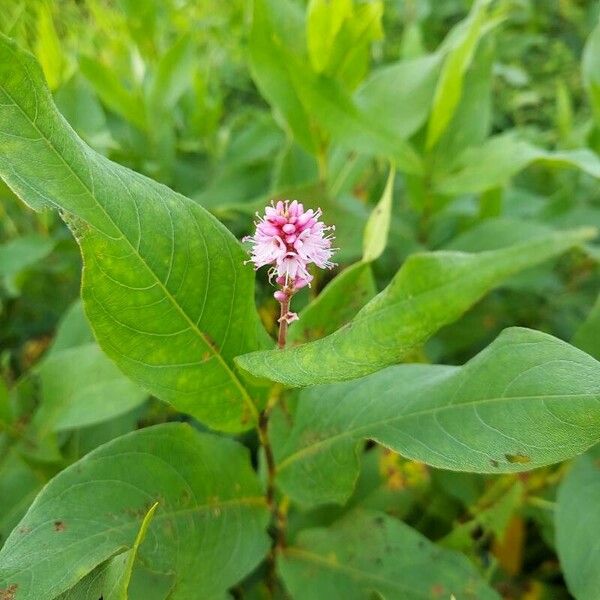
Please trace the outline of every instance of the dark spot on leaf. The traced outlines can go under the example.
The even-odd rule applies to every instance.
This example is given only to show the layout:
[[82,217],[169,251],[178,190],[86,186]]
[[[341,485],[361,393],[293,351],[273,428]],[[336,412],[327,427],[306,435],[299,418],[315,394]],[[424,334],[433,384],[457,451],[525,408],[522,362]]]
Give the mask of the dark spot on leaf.
[[524,464],[528,463],[532,460],[529,456],[521,454],[505,454],[505,457],[508,462],[512,464]]
[[382,527],[383,527],[384,523],[384,521],[383,517],[379,516],[378,516],[374,518],[374,522],[377,526]]
[[444,594],[445,590],[444,586],[441,584],[434,584],[431,589],[431,595],[435,598],[442,596]]
[[17,584],[12,584],[6,588],[0,589],[0,600],[14,600],[18,586]]
[[66,528],[64,521],[59,520],[54,522],[54,531],[57,532],[61,532],[65,530]]
[[499,465],[498,461],[494,459],[490,459],[490,462],[493,467],[497,468]]
[[213,338],[209,335],[205,333],[205,338],[210,347],[216,352],[219,353],[219,348],[217,344]]

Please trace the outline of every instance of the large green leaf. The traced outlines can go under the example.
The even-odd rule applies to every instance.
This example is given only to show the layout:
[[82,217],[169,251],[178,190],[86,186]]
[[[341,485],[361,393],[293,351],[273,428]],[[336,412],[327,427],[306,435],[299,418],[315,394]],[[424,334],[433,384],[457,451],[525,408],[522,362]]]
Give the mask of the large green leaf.
[[170,598],[186,600],[195,597],[223,599],[227,590],[261,561],[269,546],[265,530],[269,514],[259,481],[251,468],[247,450],[231,440],[195,432],[189,425],[169,424],[141,430],[117,439],[97,449],[61,473],[46,486],[0,551],[0,589],[15,589],[14,600],[26,599],[49,600],[69,589],[97,566],[133,546],[143,518],[154,503],[160,503],[138,553],[139,561],[148,570],[176,578]]
[[456,252],[444,252],[416,254],[409,258],[387,288],[366,305],[350,323],[325,338],[294,348],[283,350],[256,352],[236,358],[238,364],[256,376],[263,377],[295,387],[332,382],[360,377],[402,360],[408,353],[421,345],[440,328],[456,320],[488,291],[516,273],[559,254],[570,247],[596,234],[593,230],[584,229],[537,236],[530,241],[493,251],[471,254]]
[[526,329],[507,329],[486,349],[462,367],[417,364],[395,366],[356,381],[307,389],[302,392],[292,429],[275,445],[279,485],[292,498],[305,503],[342,502],[349,496],[358,473],[357,446],[363,438],[374,439],[407,457],[441,468],[488,473],[517,472],[560,461],[582,452],[600,440],[600,363],[585,353],[549,335]]
[[280,566],[282,577],[294,600],[367,600],[375,597],[390,600],[424,600],[430,598],[455,598],[463,600],[496,600],[500,597],[488,586],[467,558],[456,552],[440,548],[409,526],[382,513],[371,511],[354,511],[329,528],[312,529],[301,532],[294,544],[283,550]]
[[243,265],[245,255],[241,246],[221,224],[198,205],[166,187],[111,162],[91,150],[71,130],[54,107],[37,62],[5,37],[0,40],[0,174],[15,192],[33,208],[58,207],[70,225],[80,245],[84,261],[82,293],[87,314],[101,347],[128,376],[159,397],[214,427],[234,431],[249,427],[256,418],[256,407],[234,371],[232,361],[236,355],[257,347],[258,320],[254,306],[252,271]]
[[597,509],[600,504],[600,448],[597,448],[577,460],[559,489],[555,517],[557,549],[561,565],[570,591],[577,600],[597,600],[600,587],[600,513]]

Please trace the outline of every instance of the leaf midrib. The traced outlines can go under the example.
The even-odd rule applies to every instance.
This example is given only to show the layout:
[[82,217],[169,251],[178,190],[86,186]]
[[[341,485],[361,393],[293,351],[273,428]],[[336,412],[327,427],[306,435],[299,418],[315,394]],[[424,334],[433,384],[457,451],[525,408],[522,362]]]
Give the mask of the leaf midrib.
[[[48,137],[29,116],[23,108],[7,90],[5,85],[0,86],[3,91],[23,115],[26,120],[38,133],[51,150],[63,163],[72,174],[79,182],[88,195],[120,234],[134,254],[156,282],[167,298],[189,325],[192,331],[196,333],[211,352],[217,359],[241,392],[243,400],[248,406],[255,422],[258,420],[258,411],[247,391],[234,372],[229,366],[219,352],[216,351],[205,335],[183,309],[144,259],[137,249],[94,195],[89,187],[65,159]],[[83,156],[86,162],[89,160],[89,152],[95,152],[84,145],[82,141],[78,140],[83,150]],[[31,84],[35,87],[27,65],[21,62]],[[11,53],[16,56],[13,49],[7,46]],[[178,195],[183,201],[187,201],[186,197]],[[56,208],[62,208],[55,203]],[[36,97],[36,108],[38,101]]]
[[396,580],[392,580],[345,564],[341,564],[328,559],[322,555],[297,547],[288,547],[283,550],[283,555],[303,561],[311,562],[327,568],[333,571],[338,571],[348,574],[354,579],[362,579],[369,583],[370,581],[384,584],[400,591],[406,591],[424,600],[428,600],[431,597],[410,587],[403,586]]
[[430,414],[436,414],[447,410],[458,409],[475,405],[489,404],[502,401],[545,400],[555,401],[559,398],[568,398],[598,399],[600,392],[595,394],[590,392],[583,394],[563,394],[555,396],[542,395],[524,396],[504,396],[485,399],[430,408],[396,417],[382,419],[353,429],[347,429],[337,434],[304,447],[286,457],[277,467],[277,473],[279,474],[293,463],[299,460],[304,456],[316,453],[321,446],[325,446],[348,437],[357,437],[371,429],[388,424],[401,422],[416,417],[426,416]]
[[[153,519],[154,522],[161,521],[165,519],[176,518],[182,515],[206,512],[242,506],[246,506],[267,507],[265,496],[244,496],[244,497],[222,500],[217,503],[210,503],[198,504],[189,508],[174,510],[170,512],[164,511],[156,515]],[[82,538],[78,538],[74,543],[69,546],[61,548],[63,552],[79,543],[86,542],[98,536],[103,536],[124,530],[135,525],[136,521],[133,518],[130,522],[124,523],[118,526],[104,529],[93,534]],[[10,571],[10,576],[13,577],[27,572],[31,569],[27,567],[22,569],[14,571]],[[37,524],[36,528],[52,523],[56,520],[53,518]],[[57,555],[54,553],[47,556],[36,563],[38,565]]]

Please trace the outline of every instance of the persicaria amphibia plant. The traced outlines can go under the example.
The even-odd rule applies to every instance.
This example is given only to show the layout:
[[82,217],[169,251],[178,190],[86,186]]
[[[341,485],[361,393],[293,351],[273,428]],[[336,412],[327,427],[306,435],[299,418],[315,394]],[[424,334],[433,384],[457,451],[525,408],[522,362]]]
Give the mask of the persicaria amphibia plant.
[[254,263],[256,269],[266,265],[273,265],[269,271],[269,280],[275,280],[280,287],[273,295],[281,306],[279,322],[280,326],[278,342],[279,347],[284,347],[288,324],[298,319],[298,315],[290,310],[290,301],[295,292],[311,283],[313,277],[308,270],[308,265],[313,264],[322,269],[330,269],[336,264],[331,261],[334,250],[332,243],[334,226],[327,226],[320,220],[322,213],[321,208],[305,210],[303,204],[297,201],[281,200],[265,208],[264,216],[257,214],[256,230],[253,236],[247,236],[242,240],[252,242],[250,262]]

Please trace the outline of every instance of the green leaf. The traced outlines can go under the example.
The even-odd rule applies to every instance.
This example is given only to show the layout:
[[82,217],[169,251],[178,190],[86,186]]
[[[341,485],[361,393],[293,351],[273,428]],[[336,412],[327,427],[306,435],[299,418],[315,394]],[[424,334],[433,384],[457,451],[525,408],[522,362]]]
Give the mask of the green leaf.
[[559,151],[547,151],[536,147],[525,141],[517,139],[514,134],[508,133],[491,138],[480,147],[472,147],[466,150],[456,159],[453,170],[445,174],[440,174],[435,183],[437,192],[450,195],[481,192],[504,185],[519,172],[533,163],[538,162],[551,167],[572,168],[578,169],[596,178],[600,178],[600,160],[590,149],[583,149]]
[[463,26],[454,37],[452,47],[445,59],[435,93],[427,130],[426,145],[427,150],[433,148],[448,126],[461,99],[464,77],[472,61],[476,49],[480,39],[487,31],[486,25],[490,18],[488,11],[490,0],[478,0],[474,5],[471,13]]
[[92,571],[75,586],[59,596],[57,600],[97,600],[101,598],[105,600],[128,600],[128,592],[134,565],[139,547],[145,536],[149,525],[158,506],[158,501],[148,511],[143,520],[132,548],[103,563]]
[[327,68],[327,74],[338,82],[346,89],[353,90],[363,80],[369,69],[371,56],[371,48],[372,42],[383,38],[382,20],[384,9],[383,0],[369,0],[369,2],[359,2],[353,3],[353,9],[344,21],[334,41],[333,47]]
[[52,239],[38,235],[33,234],[14,239],[4,244],[0,245],[0,276],[13,275],[33,265],[44,258],[51,252],[54,247],[55,243]]
[[391,168],[389,174],[381,199],[372,211],[366,224],[363,239],[363,262],[371,262],[379,258],[385,249],[387,242],[390,226],[391,219],[395,170]]
[[598,360],[600,360],[600,295],[596,301],[586,320],[580,326],[577,330],[573,338],[572,343],[579,348],[583,350]]
[[[13,529],[21,519],[23,515],[45,482],[45,477],[23,459],[15,445],[4,454],[0,463],[0,540],[5,540]],[[0,424],[0,433],[2,428]]]
[[291,71],[293,67],[289,62],[293,49],[300,45],[299,52],[306,51],[299,43],[291,46],[290,35],[304,30],[304,17],[299,7],[284,0],[254,0],[252,25],[249,41],[250,65],[253,77],[262,94],[283,116],[299,144],[312,153],[316,153],[318,146],[318,140],[315,135],[310,117],[306,111],[295,87]]
[[91,343],[55,352],[43,361],[39,368],[39,374],[41,382],[42,403],[33,420],[40,437],[52,431],[61,431],[87,426],[108,420],[129,411],[143,403],[147,398],[147,393],[136,384],[124,376],[95,343]]
[[4,380],[0,375],[0,431],[2,431],[2,425],[10,424],[13,420],[13,412],[10,401],[9,396],[8,389]]
[[353,4],[352,0],[310,0],[307,11],[307,38],[308,52],[312,66],[317,73],[321,73],[327,68],[333,48],[335,39],[345,19],[352,14]]
[[77,300],[67,309],[61,318],[53,340],[49,355],[67,349],[88,344],[94,342],[94,337],[84,313],[81,301]]
[[364,307],[350,323],[325,338],[294,348],[282,350],[251,353],[237,358],[235,362],[254,375],[295,387],[334,382],[363,376],[400,361],[442,327],[457,320],[470,307],[489,291],[520,271],[559,255],[571,247],[596,235],[594,230],[583,229],[539,236],[529,241],[506,248],[477,254],[450,252],[423,253],[410,256],[388,287]]
[[600,586],[600,546],[598,542],[600,535],[600,512],[596,509],[600,504],[600,453],[598,447],[589,453],[579,458],[559,488],[555,518],[557,549],[561,565],[569,590],[577,600],[596,600]]
[[376,289],[370,265],[362,261],[347,268],[331,281],[309,305],[300,313],[298,321],[293,323],[288,332],[288,344],[294,344],[303,343],[329,335],[352,319],[365,304],[375,296]]
[[84,261],[82,292],[86,312],[102,349],[132,379],[160,398],[215,428],[234,432],[250,427],[255,420],[257,411],[250,395],[234,371],[233,356],[258,347],[258,321],[253,298],[254,274],[242,264],[246,256],[241,246],[221,224],[197,204],[159,184],[103,158],[84,145],[56,111],[37,64],[30,55],[17,49],[6,37],[0,41],[0,174],[14,191],[33,208],[58,207],[70,225],[80,245]]
[[302,15],[296,5],[286,0],[254,0],[254,17],[250,45],[253,73],[261,92],[284,116],[299,143],[311,153],[317,154],[322,140],[314,131],[316,122],[335,142],[350,150],[393,159],[398,169],[408,172],[420,173],[422,169],[421,159],[409,143],[388,130],[385,123],[378,123],[370,113],[361,110],[341,84],[329,77],[316,75],[310,67],[302,49],[294,51],[293,34],[289,32],[303,25]]
[[71,306],[60,323],[52,347],[34,371],[39,375],[42,402],[32,421],[38,437],[42,438],[52,432],[74,429],[106,421],[128,412],[142,404],[147,398],[147,393],[133,382],[125,377],[106,356],[94,341],[90,327],[83,313],[82,303],[78,301]]
[[44,75],[50,89],[55,90],[59,87],[62,82],[65,61],[56,29],[54,23],[52,5],[47,2],[40,2],[38,6],[37,21],[37,36],[35,46],[35,53],[43,69]]
[[583,52],[582,61],[582,78],[589,97],[595,115],[596,123],[600,125],[600,21],[593,30],[588,39]]
[[453,238],[443,249],[465,252],[481,252],[498,249],[521,243],[539,236],[546,235],[552,231],[550,227],[535,221],[528,221],[510,218],[500,217],[496,218],[489,218],[477,223],[471,228]]
[[153,110],[161,114],[173,109],[187,88],[191,86],[192,75],[195,65],[194,45],[190,35],[184,35],[175,42],[160,59],[158,63],[150,85],[149,96],[149,103]]
[[83,75],[92,86],[106,107],[142,131],[146,130],[148,126],[146,113],[142,96],[138,91],[127,89],[117,76],[113,69],[92,57],[79,56],[79,67]]
[[295,600],[364,600],[376,594],[387,600],[422,600],[426,598],[450,598],[454,596],[463,600],[498,600],[499,596],[488,586],[465,556],[439,547],[407,525],[382,513],[371,511],[353,511],[329,528],[312,529],[301,532],[293,545],[284,549],[281,556],[280,571],[286,586]]
[[419,175],[422,171],[422,160],[411,144],[388,129],[385,121],[379,122],[372,114],[361,109],[348,93],[337,82],[326,76],[317,77],[302,70],[301,65],[292,62],[292,75],[304,103],[314,118],[336,143],[349,150],[364,154],[385,157],[393,162],[398,170]]
[[59,474],[43,490],[0,551],[0,589],[16,589],[14,599],[50,600],[73,586],[98,565],[134,546],[140,526],[149,509],[158,501],[159,506],[148,530],[147,540],[138,548],[139,562],[152,572],[174,575],[175,581],[170,598],[185,600],[194,597],[223,598],[227,589],[252,570],[270,548],[265,530],[269,517],[261,486],[251,467],[247,450],[231,440],[198,433],[185,424],[167,424],[137,431],[102,446]]
[[441,52],[413,59],[402,61],[376,69],[358,89],[354,97],[356,104],[363,114],[376,115],[378,122],[384,124],[386,129],[402,139],[406,139],[416,132],[426,120],[431,104],[442,57]]
[[600,440],[600,363],[585,353],[547,334],[525,329],[512,328],[504,331],[491,345],[462,367],[417,364],[395,366],[356,381],[307,389],[302,392],[292,428],[275,446],[279,486],[293,499],[305,503],[344,502],[351,493],[358,471],[356,450],[360,441],[366,438],[373,439],[408,458],[424,462],[438,468],[485,473],[504,473],[524,471],[563,460],[579,454]]

